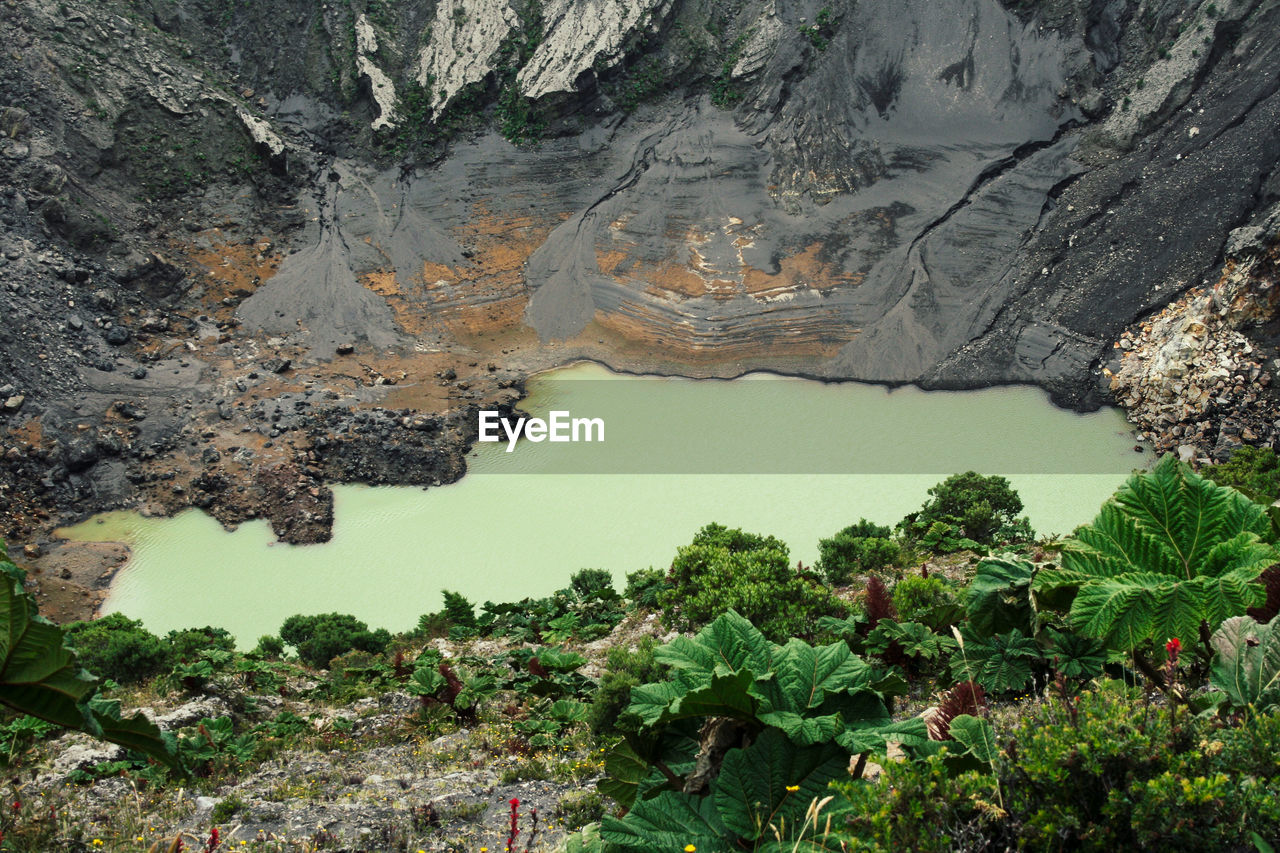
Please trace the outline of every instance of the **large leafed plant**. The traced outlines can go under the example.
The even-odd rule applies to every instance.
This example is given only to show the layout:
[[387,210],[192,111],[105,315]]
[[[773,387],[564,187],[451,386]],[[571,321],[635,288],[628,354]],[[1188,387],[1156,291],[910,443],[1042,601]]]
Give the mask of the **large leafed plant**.
[[172,735],[162,732],[142,715],[122,718],[118,702],[106,700],[97,695],[99,682],[79,666],[74,651],[64,645],[65,632],[38,615],[35,604],[22,586],[24,573],[9,561],[4,547],[0,543],[0,703],[14,710],[136,750],[160,761],[178,771],[182,769]]
[[1227,618],[1243,614],[1262,594],[1255,579],[1266,568],[1280,560],[1280,553],[1267,541],[1273,534],[1265,509],[1231,488],[1220,486],[1200,476],[1171,456],[1165,456],[1151,471],[1134,474],[1106,504],[1092,524],[1082,527],[1064,544],[1061,569],[1038,572],[1033,585],[1040,600],[1069,608],[1069,622],[1078,633],[1104,641],[1112,648],[1127,651],[1176,637],[1186,642],[1202,636],[1202,622],[1211,632]]
[[851,758],[884,747],[887,740],[923,745],[927,736],[922,719],[892,723],[871,668],[842,642],[816,648],[797,638],[780,645],[771,642],[744,617],[730,610],[693,637],[682,637],[657,650],[655,657],[670,667],[671,679],[633,688],[629,710],[643,721],[642,729],[617,747],[608,759],[602,790],[630,810],[624,818],[605,818],[601,834],[609,849],[652,850],[683,849],[691,843],[699,850],[758,849],[785,827],[798,832],[815,800],[823,796],[830,780],[850,778]]

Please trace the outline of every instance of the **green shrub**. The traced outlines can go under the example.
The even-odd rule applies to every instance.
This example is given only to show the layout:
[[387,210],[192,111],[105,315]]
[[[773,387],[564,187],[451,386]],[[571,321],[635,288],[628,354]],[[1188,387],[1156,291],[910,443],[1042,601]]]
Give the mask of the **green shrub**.
[[[846,844],[848,850],[893,853],[908,850],[918,853],[949,853],[956,850],[1019,850],[1015,839],[1001,837],[1003,830],[997,820],[998,810],[995,782],[989,775],[974,771],[954,774],[943,753],[917,761],[888,761],[876,783],[842,782],[833,785],[840,795],[828,808],[837,815],[835,836]],[[842,849],[836,842],[825,849]],[[1013,842],[1004,846],[1002,840]]]
[[954,603],[954,596],[950,586],[943,580],[935,576],[924,577],[916,575],[910,575],[899,581],[893,588],[892,601],[901,621],[924,621],[924,617],[936,609]]
[[234,652],[236,647],[235,639],[226,629],[207,626],[207,627],[169,631],[167,641],[171,648],[172,660],[180,662],[195,661],[204,652],[215,650]]
[[647,636],[641,638],[635,651],[623,645],[609,648],[606,669],[592,698],[586,721],[596,736],[608,736],[620,731],[636,731],[639,727],[639,718],[624,716],[624,711],[630,702],[632,689],[646,683],[657,681],[662,677],[665,668],[655,660],[654,652],[657,644],[653,637]]
[[797,635],[811,636],[818,617],[844,615],[848,609],[826,589],[798,575],[791,569],[787,546],[775,538],[746,533],[713,523],[703,528],[695,537],[691,545],[680,548],[672,565],[672,584],[659,595],[664,623],[682,630],[690,630],[709,623],[731,609],[737,611],[774,641]]
[[141,621],[130,619],[119,613],[114,613],[95,621],[76,622],[66,626],[67,643],[76,649],[81,664],[94,675],[111,679],[122,684],[139,683],[155,676],[168,668],[171,659],[170,648],[166,641],[146,630]]
[[594,598],[615,599],[619,596],[614,588],[612,574],[605,569],[598,569],[584,568],[573,574],[570,581],[571,588],[583,599]]
[[1184,711],[1149,704],[1141,691],[1107,680],[1097,688],[1067,700],[1056,698],[1026,715],[997,741],[1003,746],[995,760],[995,775],[974,771],[957,774],[944,758],[888,763],[875,784],[844,783],[836,785],[844,796],[830,807],[844,816],[837,834],[852,850],[1047,850],[1254,851],[1250,831],[1265,839],[1280,838],[1280,762],[1277,755],[1280,715],[1244,715],[1237,723],[1192,717]]
[[228,823],[234,816],[245,808],[245,802],[237,795],[232,793],[216,803],[211,812],[210,821],[215,825]]
[[[899,525],[907,537],[939,550],[955,550],[961,539],[971,540],[981,547],[1030,539],[1033,534],[1028,520],[1017,515],[1023,511],[1023,502],[1005,477],[985,476],[971,471],[951,476],[927,491],[933,497],[917,512],[907,516]],[[941,523],[944,528],[934,528]]]
[[1238,849],[1248,828],[1267,838],[1280,838],[1280,808],[1276,741],[1270,741],[1252,758],[1244,750],[1260,746],[1259,737],[1273,737],[1278,729],[1275,715],[1251,718],[1234,728],[1149,706],[1139,691],[1105,681],[1098,690],[1083,693],[1073,720],[1058,701],[1022,722],[1014,732],[1018,762],[1001,770],[1011,780],[1005,790],[1007,810],[1021,822],[1028,846],[1098,850],[1143,849],[1175,851]]
[[384,628],[370,632],[366,623],[349,614],[330,613],[310,616],[300,614],[289,617],[281,627],[280,636],[285,642],[293,646],[304,663],[316,668],[326,668],[334,657],[347,651],[358,650],[381,654],[390,642],[390,635]]
[[429,639],[448,636],[450,629],[450,625],[448,617],[444,613],[438,612],[420,615],[414,634],[423,639]]
[[274,659],[278,659],[283,656],[285,645],[283,641],[279,637],[272,635],[264,635],[259,638],[255,652],[257,655],[264,658]]
[[1202,474],[1217,484],[1237,489],[1253,500],[1261,503],[1270,504],[1280,498],[1280,457],[1270,448],[1246,447],[1237,448],[1226,462],[1208,466],[1202,469]]
[[596,791],[569,791],[556,806],[553,814],[561,823],[565,831],[574,831],[589,823],[596,822],[602,818],[605,812],[603,797]]
[[451,624],[468,628],[476,628],[476,617],[473,604],[461,594],[448,590],[443,590],[444,607],[442,612]]
[[660,606],[659,601],[659,595],[666,586],[666,576],[663,571],[653,568],[649,568],[627,573],[626,578],[626,585],[623,595],[625,599],[632,602],[635,607],[646,609],[656,609]]
[[828,539],[819,540],[819,556],[815,569],[833,586],[848,584],[854,575],[880,571],[898,560],[901,553],[899,546],[888,538],[890,534],[890,529],[862,519],[857,524],[847,527]]

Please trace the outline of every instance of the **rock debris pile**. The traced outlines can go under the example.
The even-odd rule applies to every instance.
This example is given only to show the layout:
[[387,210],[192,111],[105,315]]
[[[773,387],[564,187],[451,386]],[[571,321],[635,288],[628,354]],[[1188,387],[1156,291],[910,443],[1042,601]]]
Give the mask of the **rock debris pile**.
[[1280,369],[1276,341],[1277,304],[1280,300],[1277,272],[1280,253],[1280,209],[1260,228],[1240,229],[1229,244],[1231,256],[1220,279],[1212,288],[1192,290],[1149,320],[1124,332],[1114,346],[1119,354],[1119,368],[1106,370],[1112,393],[1145,438],[1160,452],[1175,450],[1185,459],[1222,461],[1239,445],[1275,446],[1280,435],[1280,396],[1273,384]]

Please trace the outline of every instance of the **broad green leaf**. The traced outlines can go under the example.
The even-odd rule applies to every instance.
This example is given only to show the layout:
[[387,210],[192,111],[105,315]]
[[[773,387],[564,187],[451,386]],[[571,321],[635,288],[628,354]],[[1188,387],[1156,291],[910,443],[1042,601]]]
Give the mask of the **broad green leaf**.
[[840,714],[833,714],[821,716],[806,716],[790,711],[760,713],[759,718],[766,725],[778,728],[794,743],[800,746],[805,746],[832,741],[845,727]]
[[602,822],[600,836],[608,845],[651,853],[655,851],[679,851],[691,844],[701,853],[729,853],[734,847],[729,843],[713,797],[697,797],[666,791],[651,800],[642,800],[622,819],[606,815]]
[[757,673],[767,673],[770,668],[773,646],[765,636],[746,619],[731,609],[705,627],[693,638],[679,637],[669,644],[659,648],[655,654],[657,660],[670,666],[684,677],[691,677],[696,680],[706,680],[715,670],[732,671],[748,668]]
[[581,701],[566,699],[561,699],[553,702],[549,709],[549,713],[552,718],[558,721],[567,723],[578,722],[586,719],[588,712],[588,705]]
[[1253,706],[1264,709],[1280,703],[1280,627],[1280,616],[1263,626],[1247,615],[1225,620],[1211,638],[1211,644],[1216,654],[1212,665],[1210,679],[1213,685],[1226,693],[1231,703],[1238,708]]
[[951,737],[969,753],[982,762],[988,765],[998,757],[999,751],[996,741],[994,729],[988,721],[971,715],[963,714],[955,717],[950,724]]
[[630,742],[623,740],[611,749],[605,759],[605,775],[597,784],[598,789],[624,807],[630,807],[635,801],[640,783],[650,774],[651,770],[648,760],[639,754]]
[[654,726],[672,704],[688,692],[688,688],[678,682],[665,681],[645,684],[632,689],[627,711],[639,716],[645,726]]
[[[845,643],[839,642],[816,648],[801,640],[793,638],[773,656],[774,674],[773,683],[777,685],[786,701],[785,709],[799,712],[820,706],[829,692],[844,692],[854,685],[866,684],[870,677],[870,667],[851,652]],[[773,709],[784,710],[775,704]]]
[[1099,641],[1068,632],[1060,632],[1049,628],[1044,634],[1048,641],[1046,654],[1057,671],[1068,678],[1092,679],[1102,674],[1107,658],[1105,645]]
[[970,627],[983,637],[1017,628],[1029,633],[1033,627],[1034,614],[1030,593],[1035,567],[1027,561],[993,557],[981,561],[977,566],[975,576],[968,589],[966,601],[966,612]]
[[572,652],[546,647],[537,650],[536,656],[543,667],[552,672],[568,673],[576,670],[587,663],[587,659],[579,654]]
[[176,739],[171,733],[160,731],[153,723],[140,713],[127,718],[122,717],[119,702],[94,696],[86,704],[88,713],[98,730],[90,732],[108,741],[153,757],[175,770],[182,771],[177,755]]
[[714,798],[724,826],[746,839],[753,841],[769,833],[769,827],[784,820],[791,825],[798,825],[812,800],[825,795],[829,781],[847,776],[848,753],[833,744],[808,747],[796,747],[777,731],[766,730],[750,747],[730,751],[726,756],[715,789]]
[[1131,649],[1152,636],[1155,630],[1152,618],[1154,588],[1163,583],[1163,576],[1135,573],[1126,577],[1108,578],[1083,585],[1073,602],[1070,615],[1073,626],[1084,635],[1100,639],[1117,648]]
[[660,723],[691,717],[727,717],[749,721],[755,718],[759,700],[752,692],[756,676],[749,670],[744,669],[738,672],[713,675],[708,685],[690,691],[673,701],[659,719]]
[[984,639],[962,627],[961,633],[965,640],[964,647],[953,653],[950,663],[953,675],[963,680],[973,680],[988,690],[999,693],[1025,689],[1031,679],[1031,665],[1041,657],[1039,648],[1035,641],[1016,630]]
[[16,710],[65,727],[80,730],[102,739],[142,752],[182,772],[174,740],[141,715],[122,720],[117,703],[93,698],[99,683],[78,666],[73,651],[65,646],[63,631],[37,615],[35,605],[23,589],[9,577],[0,578],[0,703]]
[[927,626],[918,622],[908,622],[900,623],[888,618],[881,619],[868,638],[867,649],[878,654],[887,650],[894,641],[906,656],[922,658],[927,661],[937,660],[942,654],[955,648],[955,641],[950,637],[945,637],[935,633]]
[[446,684],[446,680],[437,670],[434,666],[420,665],[415,670],[410,681],[406,684],[406,691],[413,695],[432,696]]
[[836,739],[839,744],[853,754],[884,749],[888,743],[899,743],[906,747],[917,747],[929,742],[927,727],[923,719],[918,716],[891,723],[887,722],[874,726],[850,727]]
[[600,825],[596,823],[589,823],[576,832],[569,835],[564,842],[564,853],[604,853],[604,843],[600,836]]
[[1135,474],[1102,508],[1097,518],[1064,544],[1061,570],[1040,572],[1033,583],[1039,598],[1052,602],[1062,591],[1077,590],[1070,612],[1072,626],[1085,635],[1105,640],[1113,649],[1130,650],[1149,640],[1196,636],[1202,620],[1214,628],[1228,617],[1242,614],[1258,596],[1253,580],[1268,566],[1280,560],[1280,552],[1266,541],[1273,533],[1266,510],[1231,488],[1220,486],[1198,475],[1171,456],[1165,456],[1151,471]]

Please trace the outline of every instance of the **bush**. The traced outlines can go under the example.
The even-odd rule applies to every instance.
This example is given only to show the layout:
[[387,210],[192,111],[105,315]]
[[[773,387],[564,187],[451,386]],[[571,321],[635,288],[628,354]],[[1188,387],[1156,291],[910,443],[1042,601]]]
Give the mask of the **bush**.
[[296,615],[289,617],[281,627],[280,636],[285,642],[293,646],[302,661],[315,668],[327,668],[333,657],[352,650],[357,650],[380,654],[384,652],[392,637],[384,628],[370,632],[366,623],[349,614],[330,613],[312,616]]
[[626,586],[623,594],[624,598],[632,602],[635,607],[646,609],[656,609],[660,606],[659,601],[659,595],[666,586],[666,574],[660,570],[651,567],[626,574]]
[[170,647],[166,641],[146,630],[141,621],[130,619],[117,612],[95,621],[73,623],[66,627],[67,642],[77,650],[81,664],[94,675],[114,680],[122,684],[142,682],[157,675],[168,668],[171,657]]
[[473,604],[461,594],[448,590],[443,590],[444,607],[442,613],[452,625],[457,625],[466,628],[476,628],[476,617]]
[[1016,838],[1002,837],[996,817],[998,805],[994,782],[990,776],[972,771],[957,775],[951,770],[944,754],[917,761],[886,761],[882,774],[875,783],[843,782],[833,785],[843,796],[836,799],[833,810],[844,815],[844,826],[833,834],[844,841],[848,850],[884,852],[910,850],[919,853],[948,853],[955,850],[1019,850]]
[[901,552],[899,546],[888,538],[890,534],[889,528],[879,526],[862,518],[858,523],[842,530],[829,539],[819,540],[819,558],[815,568],[833,586],[848,584],[854,575],[880,571],[898,560]]
[[593,696],[587,717],[589,728],[597,736],[607,736],[623,731],[638,731],[639,718],[623,716],[623,712],[630,702],[632,689],[643,684],[661,680],[665,668],[655,660],[654,651],[658,645],[652,636],[641,637],[635,651],[623,645],[609,648],[606,669]]
[[1000,743],[1010,745],[996,756],[996,775],[974,771],[958,774],[937,756],[921,762],[889,762],[875,785],[840,784],[846,802],[832,805],[846,812],[849,850],[919,850],[990,849],[1065,850],[1254,851],[1250,831],[1267,840],[1280,837],[1280,764],[1277,760],[1280,715],[1249,715],[1233,725],[1149,704],[1139,691],[1110,680],[1066,703],[1056,698],[1026,717]]
[[282,657],[284,653],[284,643],[279,637],[272,635],[264,635],[259,638],[255,652],[257,655],[264,658],[277,659]]
[[190,662],[199,658],[202,651],[216,650],[234,652],[236,647],[235,639],[226,629],[207,626],[203,628],[170,631],[166,637],[170,646],[173,660],[177,662]]
[[672,585],[659,594],[665,624],[684,630],[696,629],[732,609],[741,614],[772,640],[781,641],[790,636],[812,636],[817,619],[823,616],[844,615],[848,609],[826,589],[798,575],[791,569],[787,546],[775,538],[746,533],[713,523],[703,528],[695,537],[691,545],[680,548],[672,567]]
[[1243,493],[1252,500],[1269,505],[1280,497],[1280,458],[1272,449],[1247,447],[1237,448],[1226,462],[1205,467],[1201,473],[1209,479],[1220,485],[1232,487]]
[[1058,702],[1023,722],[1014,732],[1019,756],[1016,783],[1012,766],[1007,768],[1006,807],[1022,820],[1028,844],[1094,850],[1136,849],[1181,850],[1238,849],[1246,826],[1267,838],[1280,838],[1280,790],[1275,739],[1252,757],[1245,754],[1280,731],[1275,715],[1252,718],[1236,728],[1149,706],[1138,691],[1108,681],[1098,690],[1082,694],[1074,722]]
[[[932,532],[930,546],[938,550],[955,550],[961,539],[968,539],[982,547],[1030,539],[1033,533],[1026,518],[1017,517],[1023,509],[1023,503],[1006,478],[998,476],[985,476],[971,471],[951,476],[927,491],[933,497],[917,512],[906,517],[899,526],[910,539],[923,542]],[[945,526],[936,529],[937,523]]]
[[937,608],[954,603],[954,596],[950,587],[946,582],[936,576],[924,577],[917,575],[910,575],[899,581],[893,588],[892,597],[894,608],[902,621],[928,621],[927,616]]
[[573,574],[570,581],[571,588],[583,599],[598,598],[615,600],[618,596],[613,584],[613,576],[608,570],[584,568]]

